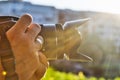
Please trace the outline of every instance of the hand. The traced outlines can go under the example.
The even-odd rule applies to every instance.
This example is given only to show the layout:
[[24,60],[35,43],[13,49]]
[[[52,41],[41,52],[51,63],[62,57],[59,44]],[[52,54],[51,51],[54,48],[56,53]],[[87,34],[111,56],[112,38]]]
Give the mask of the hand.
[[[30,15],[26,14],[22,16],[16,23],[13,27],[6,32],[7,37],[9,41],[15,58],[16,67],[16,71],[18,75],[19,79],[20,80],[38,80],[44,76],[44,72],[45,73],[48,66],[48,63],[46,57],[40,52],[39,51],[41,44],[41,43],[36,42],[36,38],[41,29],[41,28],[38,24],[32,23],[32,17]],[[41,40],[41,37],[39,37],[37,38]]]

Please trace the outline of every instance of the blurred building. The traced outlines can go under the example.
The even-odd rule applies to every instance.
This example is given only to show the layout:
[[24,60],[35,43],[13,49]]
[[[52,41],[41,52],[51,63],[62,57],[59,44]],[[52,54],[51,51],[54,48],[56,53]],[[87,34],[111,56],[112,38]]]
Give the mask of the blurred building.
[[25,13],[28,13],[32,15],[35,22],[40,23],[57,23],[58,21],[58,15],[57,11],[54,7],[50,6],[36,5],[28,2],[24,2],[21,0],[10,0],[6,1],[0,1],[0,16],[8,15],[6,16],[10,15],[8,16],[18,16],[18,17]]
[[92,26],[92,32],[96,34],[103,40],[108,40],[113,42],[116,47],[116,52],[119,53],[120,53],[120,15],[115,14],[111,14],[105,13],[107,14],[103,13],[105,14],[99,14],[101,13],[97,14],[93,17],[91,28]]

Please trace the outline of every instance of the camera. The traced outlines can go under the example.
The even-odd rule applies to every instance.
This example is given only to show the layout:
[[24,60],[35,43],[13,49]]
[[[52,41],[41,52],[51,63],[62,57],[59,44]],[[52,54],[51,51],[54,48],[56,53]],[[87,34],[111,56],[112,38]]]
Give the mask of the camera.
[[[69,21],[65,22],[62,26],[62,24],[40,24],[41,28],[41,32],[37,35],[41,35],[43,37],[44,41],[43,45],[41,50],[45,56],[46,56],[48,60],[53,60],[64,59],[74,61],[81,61],[79,62],[86,61],[92,61],[92,59],[91,58],[87,56],[82,54],[78,54],[76,51],[80,44],[82,39],[80,32],[77,28],[88,21],[90,19],[79,19],[81,20],[77,20]],[[16,23],[19,18],[18,17],[10,16],[1,16],[0,19],[0,57],[2,65],[5,71],[7,71],[7,76],[4,78],[7,80],[16,80],[18,79],[17,75],[15,71],[15,59],[11,49],[11,47],[5,33],[6,33],[7,29],[8,30]]]
[[[41,28],[41,32],[39,34],[40,36],[41,34],[44,39],[44,43],[42,49],[40,50],[44,53],[48,60],[52,60],[63,59],[63,58],[68,59],[68,60],[74,56],[74,53],[76,53],[77,49],[80,45],[82,38],[82,37],[79,30],[77,28],[84,24],[84,23],[88,22],[89,18],[84,18],[86,19],[82,19],[70,21],[65,22],[63,25],[58,23],[56,24],[40,24]],[[0,19],[0,39],[1,37],[0,42],[0,56],[4,56],[9,55],[12,53],[10,45],[6,37],[5,32],[14,25],[19,18],[18,17],[10,16],[1,16]],[[83,54],[82,56],[84,56]]]

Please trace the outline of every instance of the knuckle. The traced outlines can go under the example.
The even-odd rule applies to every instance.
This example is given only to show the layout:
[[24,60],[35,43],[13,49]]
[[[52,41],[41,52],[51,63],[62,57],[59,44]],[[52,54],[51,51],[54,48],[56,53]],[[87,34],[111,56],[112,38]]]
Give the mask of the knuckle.
[[40,28],[42,27],[38,24],[34,23],[33,25],[35,29],[36,28],[38,30],[42,29]]

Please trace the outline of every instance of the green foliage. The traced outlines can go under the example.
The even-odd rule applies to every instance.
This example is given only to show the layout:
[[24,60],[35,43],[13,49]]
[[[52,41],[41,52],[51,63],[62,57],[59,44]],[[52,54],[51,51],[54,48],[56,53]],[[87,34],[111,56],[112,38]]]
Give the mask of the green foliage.
[[97,80],[105,80],[105,78],[101,77]]
[[[79,72],[79,73],[80,74],[76,75],[72,73],[68,73],[62,72],[57,71],[52,68],[48,68],[47,72],[46,73],[46,74],[42,80],[106,80],[106,79],[102,77],[98,78],[92,76],[90,77],[89,78],[84,75],[83,72]],[[113,79],[109,79],[112,80],[120,80],[120,77],[117,77]]]
[[87,80],[97,80],[97,78],[95,77],[91,77]]
[[54,69],[50,68],[49,67],[45,76],[42,80],[72,80],[70,79],[75,80],[79,80],[79,77],[78,76],[71,73],[68,73],[56,71]]
[[120,80],[120,77],[117,77],[113,80]]

